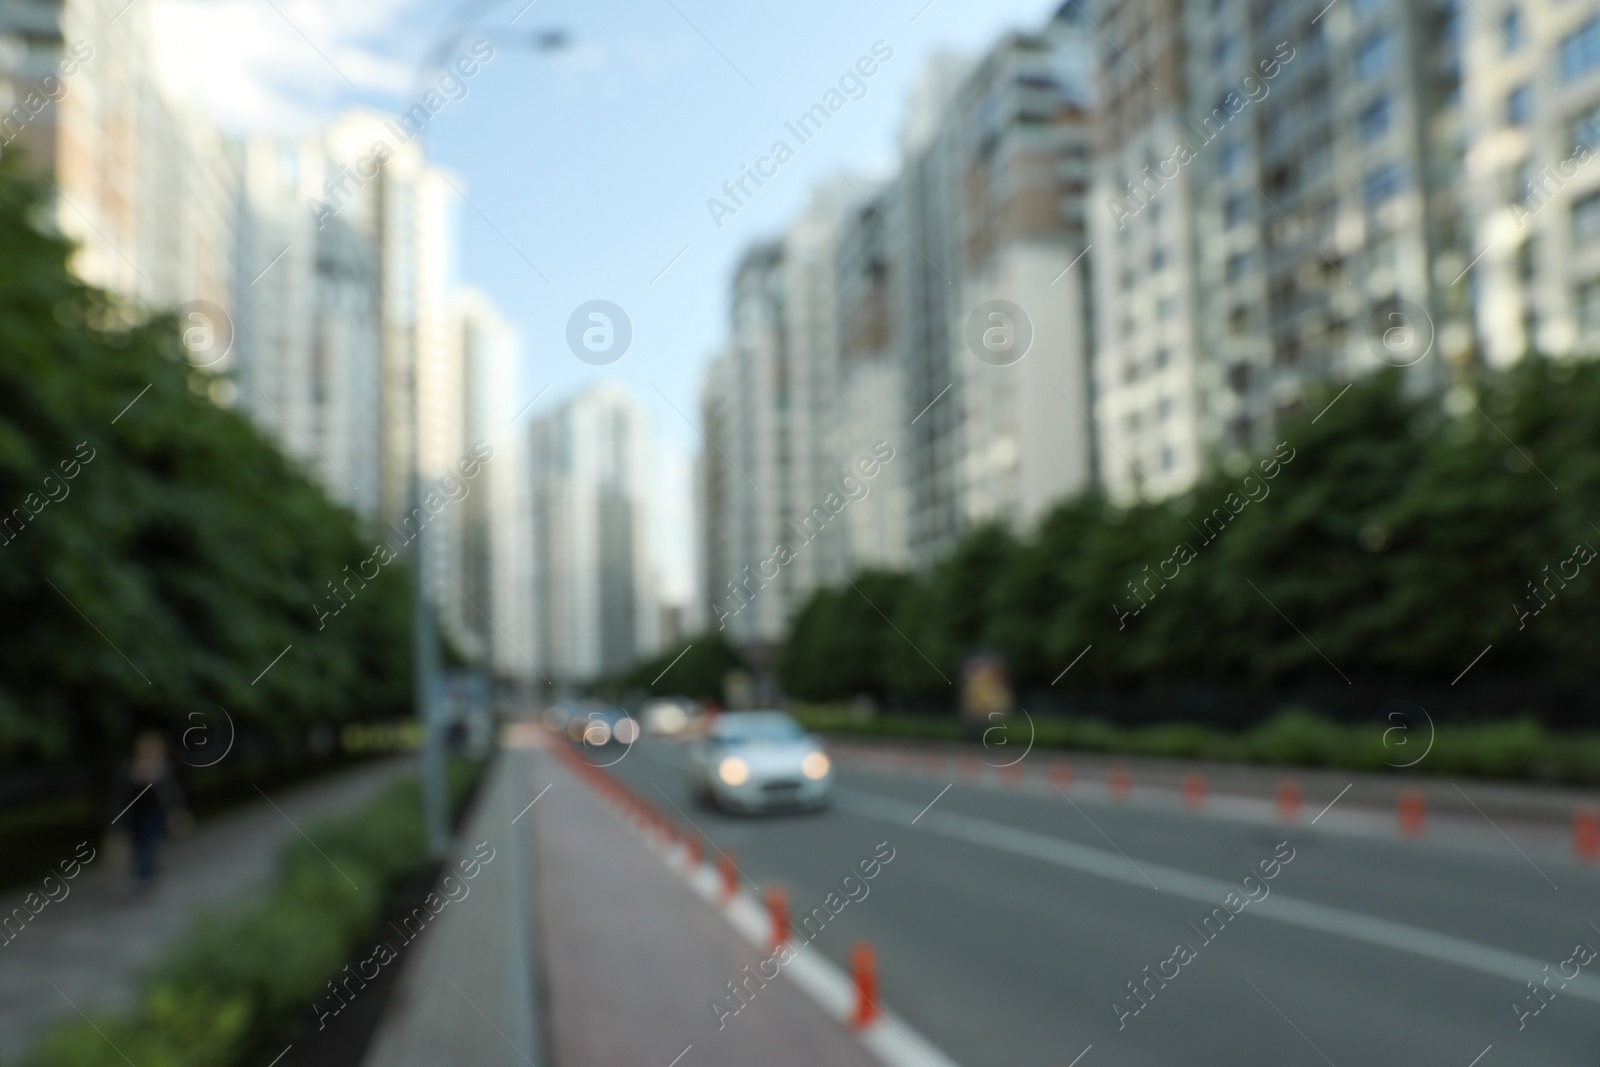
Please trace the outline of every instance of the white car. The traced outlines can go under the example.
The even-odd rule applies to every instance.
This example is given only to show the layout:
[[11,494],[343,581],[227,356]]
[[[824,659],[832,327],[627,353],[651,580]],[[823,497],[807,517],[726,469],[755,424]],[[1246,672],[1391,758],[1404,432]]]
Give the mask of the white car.
[[691,746],[688,767],[690,787],[697,799],[730,810],[750,812],[821,808],[830,801],[833,785],[832,765],[819,739],[807,733],[792,717],[778,710],[724,713],[713,721],[705,739]]

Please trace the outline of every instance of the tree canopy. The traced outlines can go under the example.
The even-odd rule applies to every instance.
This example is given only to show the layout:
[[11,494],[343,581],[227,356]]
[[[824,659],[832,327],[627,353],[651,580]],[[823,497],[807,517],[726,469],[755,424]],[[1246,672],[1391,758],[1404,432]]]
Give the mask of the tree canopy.
[[844,699],[863,692],[897,703],[954,705],[962,659],[980,650],[1004,652],[1019,689],[1046,687],[1091,644],[1093,648],[1056,690],[1202,685],[1269,690],[1303,679],[1413,678],[1445,685],[1492,644],[1477,670],[1486,676],[1537,678],[1573,686],[1593,677],[1600,655],[1600,582],[1589,563],[1600,538],[1600,363],[1534,357],[1437,394],[1419,394],[1392,371],[1365,378],[1340,397],[1333,389],[1282,428],[1280,445],[1248,466],[1222,465],[1178,498],[1119,507],[1092,493],[1063,503],[1022,537],[990,525],[971,532],[949,558],[921,575],[865,573],[851,586],[818,591],[798,614],[782,660],[781,680],[791,695],[810,700]]
[[212,373],[189,366],[172,316],[145,318],[68,273],[69,245],[32,224],[43,216],[42,197],[9,156],[0,168],[0,375],[0,608],[8,622],[0,651],[0,761],[106,760],[140,727],[159,727],[194,710],[225,709],[241,729],[281,736],[302,735],[311,723],[404,713],[408,706],[407,579],[401,566],[389,566],[321,629],[312,603],[373,550],[355,515],[332,503],[308,475],[264,438],[246,418],[211,401]]

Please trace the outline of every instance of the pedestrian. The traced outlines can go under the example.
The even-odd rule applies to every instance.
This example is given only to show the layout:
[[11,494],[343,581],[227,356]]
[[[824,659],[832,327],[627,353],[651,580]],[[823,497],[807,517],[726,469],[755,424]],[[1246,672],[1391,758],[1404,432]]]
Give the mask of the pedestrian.
[[159,733],[147,731],[136,737],[131,758],[118,777],[115,805],[122,813],[118,818],[126,820],[132,849],[134,894],[141,895],[150,889],[157,874],[160,845],[168,831],[183,833],[192,822],[185,807],[184,795],[168,760],[165,742]]

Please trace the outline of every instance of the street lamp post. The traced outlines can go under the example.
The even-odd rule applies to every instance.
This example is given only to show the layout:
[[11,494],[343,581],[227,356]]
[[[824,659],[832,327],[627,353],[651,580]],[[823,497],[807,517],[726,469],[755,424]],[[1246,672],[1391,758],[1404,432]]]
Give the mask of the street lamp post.
[[[445,761],[445,729],[437,614],[432,594],[428,524],[420,521],[412,561],[413,575],[412,610],[415,711],[422,730],[421,772],[425,826],[429,850],[436,860],[445,857],[450,841],[448,785]],[[454,13],[419,66],[415,78],[416,96],[426,79],[440,70],[476,21],[506,0],[466,0]],[[411,392],[413,424],[412,459],[408,512],[417,516],[424,497],[421,442],[422,404],[416,349],[411,352]],[[532,31],[525,42],[536,51],[556,51],[567,46],[567,36],[562,30]]]

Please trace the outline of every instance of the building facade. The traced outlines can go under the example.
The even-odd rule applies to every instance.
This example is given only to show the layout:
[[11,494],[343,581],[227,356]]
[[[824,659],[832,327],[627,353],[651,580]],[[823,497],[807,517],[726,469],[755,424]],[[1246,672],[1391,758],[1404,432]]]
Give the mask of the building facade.
[[643,406],[624,386],[602,383],[531,422],[529,444],[533,565],[535,660],[540,670],[557,684],[574,684],[623,670],[658,650],[659,617],[649,538],[649,422]]

